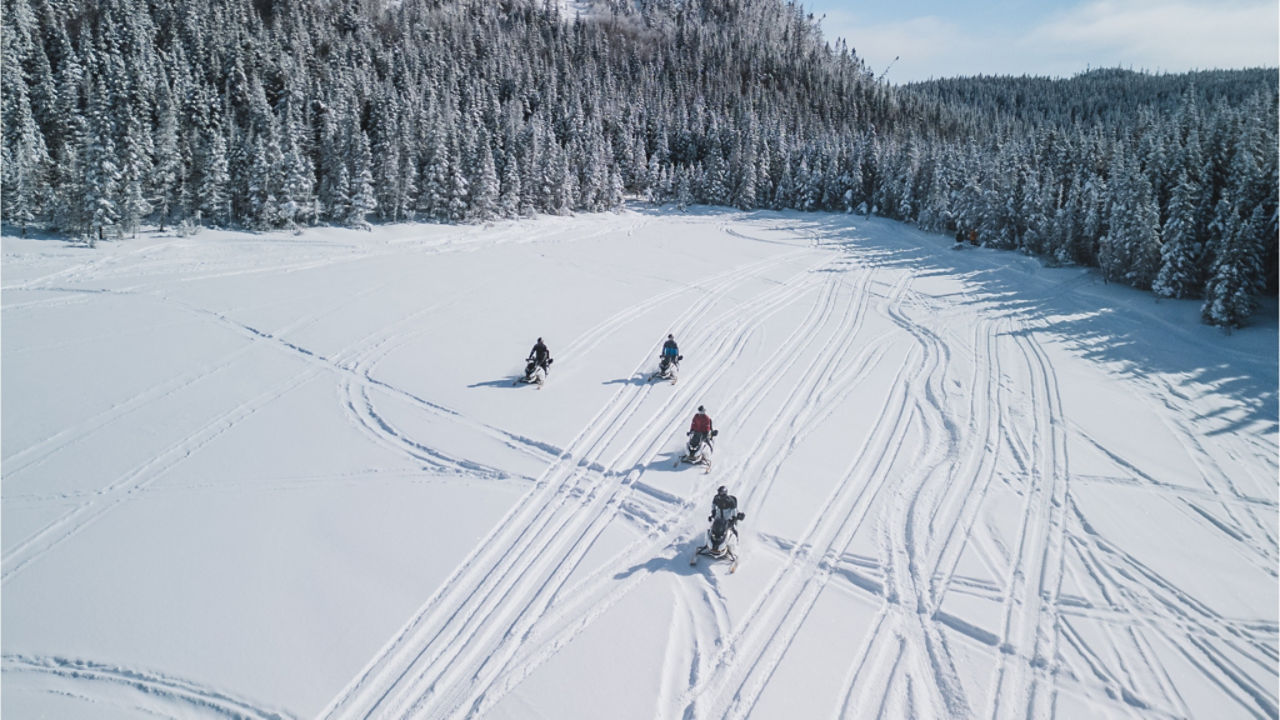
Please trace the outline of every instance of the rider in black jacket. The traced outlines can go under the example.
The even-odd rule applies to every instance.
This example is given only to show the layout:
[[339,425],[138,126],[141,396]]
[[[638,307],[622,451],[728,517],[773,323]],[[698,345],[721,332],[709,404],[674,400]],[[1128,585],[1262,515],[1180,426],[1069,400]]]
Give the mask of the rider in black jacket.
[[549,373],[549,365],[550,355],[548,349],[540,336],[532,348],[527,360],[537,362],[538,366],[542,367],[544,371]]

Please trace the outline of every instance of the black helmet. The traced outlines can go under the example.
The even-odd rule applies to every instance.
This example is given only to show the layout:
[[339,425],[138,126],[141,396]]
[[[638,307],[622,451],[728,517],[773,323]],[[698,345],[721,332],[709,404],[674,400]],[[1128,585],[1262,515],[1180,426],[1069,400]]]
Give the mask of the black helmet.
[[668,339],[674,339],[673,336],[673,334],[669,334],[668,337]]
[[538,336],[537,341],[539,343],[543,342],[542,338]]
[[720,485],[717,491],[717,495],[722,495],[727,494],[727,490],[726,486],[721,486]]
[[697,410],[698,410],[699,413],[704,413],[705,411],[705,407],[700,405]]

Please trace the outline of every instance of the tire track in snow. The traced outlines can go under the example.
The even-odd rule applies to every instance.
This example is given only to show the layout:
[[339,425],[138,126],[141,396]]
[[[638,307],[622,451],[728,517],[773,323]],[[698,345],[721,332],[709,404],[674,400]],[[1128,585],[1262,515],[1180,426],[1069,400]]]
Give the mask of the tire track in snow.
[[929,564],[932,568],[929,597],[935,617],[955,576],[962,555],[969,542],[995,476],[1001,452],[1000,420],[1007,412],[1004,408],[1003,371],[1001,367],[998,340],[1002,323],[982,318],[974,327],[974,365],[970,380],[969,431],[963,434],[957,453],[958,459],[948,483],[955,482],[960,502],[954,521],[944,523],[945,535]]
[[[786,562],[774,573],[758,601],[738,623],[739,630],[730,640],[735,655],[726,662],[715,684],[703,690],[694,688],[690,700],[711,708],[728,707],[729,716],[748,714],[799,631],[834,569],[839,549],[857,527],[850,493],[858,487],[847,479],[838,482],[816,516],[792,546]],[[799,442],[852,392],[883,357],[884,349],[878,342],[866,343],[850,361],[868,304],[868,277],[862,276],[860,285],[849,295],[843,316],[797,381],[774,422],[768,423],[764,434],[751,445],[756,448],[739,474],[757,479],[745,481],[749,505],[761,508]]]
[[1017,335],[1032,371],[1033,409],[1037,411],[1036,423],[1037,435],[1044,443],[1039,454],[1042,476],[1049,479],[1049,486],[1045,493],[1048,504],[1045,545],[1037,574],[1036,598],[1042,603],[1037,610],[1031,656],[1034,672],[1033,703],[1027,712],[1045,717],[1053,711],[1057,692],[1058,632],[1059,618],[1058,609],[1065,564],[1065,550],[1068,534],[1066,511],[1070,495],[1070,473],[1067,452],[1066,424],[1062,407],[1061,389],[1053,364],[1033,332]]
[[[1110,606],[1107,613],[1072,607],[1068,611],[1126,633],[1136,626],[1160,638],[1177,650],[1212,684],[1218,686],[1244,710],[1260,717],[1275,717],[1278,707],[1275,685],[1280,658],[1273,646],[1276,630],[1274,623],[1227,619],[1196,600],[1133,556],[1103,539],[1087,523],[1080,509],[1072,499],[1070,508],[1085,530],[1072,543],[1091,578],[1101,589]],[[1222,667],[1223,652],[1215,648],[1219,645],[1253,665],[1252,673]],[[1145,655],[1151,662],[1150,671],[1158,678],[1168,672],[1159,661],[1156,652]],[[1182,704],[1176,687],[1168,687],[1164,699],[1167,704]],[[1259,673],[1271,679],[1269,687],[1254,679]],[[1126,687],[1130,697],[1142,697],[1140,689]],[[1108,671],[1113,678],[1126,673]],[[1124,657],[1118,650],[1115,657]]]
[[940,493],[944,499],[952,462],[957,454],[961,434],[948,412],[944,388],[950,350],[938,334],[912,319],[904,309],[905,299],[916,299],[909,294],[896,303],[885,303],[888,316],[914,339],[921,356],[919,367],[904,380],[907,396],[906,423],[918,425],[924,453],[897,482],[899,489],[880,515],[880,534],[886,567],[886,589],[901,607],[897,631],[907,640],[907,659],[924,687],[915,690],[928,695],[931,707],[944,709],[949,717],[968,717],[972,712],[945,638],[935,621],[937,609],[931,586],[937,565],[932,559],[931,517],[937,513]]
[[[610,606],[630,588],[612,590],[614,583],[602,583],[603,578],[590,578],[565,593],[568,598],[582,598],[581,604],[592,609]],[[655,537],[652,533],[649,541],[636,543],[605,565],[607,569],[652,556],[660,547],[669,546],[672,540],[671,533]],[[743,387],[737,397],[759,397],[765,384],[772,386],[784,372],[770,372],[771,367],[764,367],[761,372],[755,374],[749,387]],[[816,321],[830,305],[829,294],[821,299],[810,314],[810,319],[800,325],[786,344],[804,345],[796,338],[810,335],[816,327]],[[675,524],[682,530],[689,525],[687,516],[696,512],[692,503],[686,503],[678,511],[685,517],[678,519],[674,518],[662,524],[661,529],[665,530]],[[716,632],[711,637],[720,637],[727,629],[727,621],[724,617],[724,609],[716,607],[713,615],[717,620]],[[788,356],[775,356],[769,363],[781,365],[788,365],[795,362],[799,354],[793,353]],[[528,665],[519,671],[521,678],[547,656],[544,651],[539,651],[533,665]],[[651,456],[659,452],[666,440],[660,440],[660,444],[652,446],[640,453],[641,457]],[[602,603],[597,594],[584,594],[584,590],[592,588],[608,593],[608,599]],[[560,610],[561,615],[572,617],[578,612],[576,603]],[[716,373],[717,377],[731,363],[719,361],[720,357],[717,352],[713,365],[722,369]],[[742,422],[741,412],[735,412],[730,403],[725,411],[738,422]],[[560,647],[569,640],[562,632],[553,642],[554,647]],[[779,310],[779,303],[765,303],[773,306],[771,312]],[[643,443],[631,443],[630,448],[644,447]],[[722,324],[725,320],[711,322],[713,326]],[[575,635],[582,628],[575,626],[573,630]],[[706,386],[708,382],[699,382],[698,386]],[[619,464],[625,467],[629,459]],[[706,485],[709,481],[705,480],[699,485]],[[512,681],[508,680],[508,685],[513,685]]]
[[[347,402],[343,407],[354,424],[377,442],[424,464],[435,472],[475,476],[489,479],[507,477],[507,473],[480,463],[466,460],[408,438],[378,415],[369,396],[370,387],[378,387],[398,397],[430,415],[441,417],[540,460],[553,457],[548,448],[531,440],[464,417],[460,414],[371,377],[366,367],[370,359],[383,357],[414,334],[404,330],[423,317],[453,303],[455,299],[441,301],[422,307],[388,325],[371,331],[329,355],[325,356],[287,340],[284,331],[264,331],[217,312],[193,309],[211,316],[253,339],[272,342],[279,348],[324,371],[333,373],[342,380],[341,391]],[[298,329],[296,324],[286,330],[292,332]]]
[[0,563],[0,584],[6,583],[29,564],[75,535],[149,485],[205,446],[261,409],[317,376],[318,369],[308,367],[286,382],[277,384],[231,409],[216,415],[191,434],[169,445],[153,457],[140,463],[75,507],[18,544],[8,549]]
[[1029,377],[1028,390],[1032,420],[1026,501],[1006,597],[998,667],[994,677],[992,711],[993,717],[1044,717],[1051,713],[1056,687],[1052,665],[1056,663],[1057,621],[1056,601],[1061,584],[1066,527],[1067,477],[1065,435],[1058,384],[1050,364],[1026,327],[1011,334]]
[[877,688],[888,688],[892,674],[896,671],[896,663],[890,664],[886,659],[891,648],[885,646],[888,642],[898,638],[886,630],[886,625],[889,621],[889,607],[882,605],[862,645],[853,657],[838,694],[838,703],[831,716],[843,718],[854,718],[864,713],[862,709],[871,706],[870,693]]
[[243,698],[186,680],[154,672],[109,665],[86,660],[55,657],[41,657],[6,653],[3,657],[3,670],[8,688],[17,690],[22,685],[10,684],[26,675],[54,678],[65,687],[57,690],[58,694],[67,694],[93,703],[103,693],[97,688],[110,689],[115,692],[122,688],[134,691],[135,711],[173,717],[195,714],[254,720],[286,720],[292,716],[282,711],[261,707]]
[[[536,487],[504,519],[390,642],[326,709],[325,715],[345,717],[426,713],[443,714],[475,683],[475,675],[494,657],[497,664],[506,661],[529,629],[515,624],[535,622],[546,610],[548,601],[586,552],[588,538],[603,530],[602,516],[612,517],[617,512],[619,490],[632,480],[606,475],[603,488],[593,467],[607,448],[606,431],[636,413],[650,386],[627,385],[621,387],[539,479]],[[755,263],[753,267],[727,272],[706,299],[707,304],[737,283],[773,265]],[[613,322],[621,325],[627,317],[619,314]],[[636,372],[649,363],[647,356]]]
[[[754,326],[786,305],[785,299],[800,296],[806,289],[803,279],[810,271],[804,271],[794,278],[726,313],[725,319],[713,319],[708,322],[721,336],[721,342],[702,343],[711,350],[705,354],[709,361],[698,369],[695,382],[685,382],[642,427],[640,436],[625,444],[617,459],[604,466],[607,479],[627,473],[623,484],[613,489],[619,502],[625,502],[635,485],[635,480],[644,469],[638,461],[641,457],[653,457],[662,451],[673,424],[678,425],[693,395],[724,373],[741,351]],[[608,592],[615,587],[612,583],[601,585],[602,580],[596,580],[596,586],[609,594],[605,601],[592,604],[583,614],[571,614],[572,610],[551,611],[551,605],[561,587],[595,541],[617,514],[616,505],[611,512],[597,514],[584,540],[578,542],[574,557],[564,570],[546,604],[538,611],[544,614],[551,612],[550,617],[537,624],[558,626],[566,616],[572,619],[570,630],[575,635],[623,596],[629,585]],[[468,714],[480,714],[549,656],[548,650],[556,650],[569,640],[562,634],[535,657],[511,672],[502,662],[494,663],[491,656],[485,659],[485,664],[497,668],[485,677],[506,677],[494,693],[487,690],[493,683],[483,679],[472,683],[476,688],[467,702],[452,705],[456,708],[469,707]],[[530,646],[535,628],[535,620],[529,620],[526,629],[516,634],[522,641],[502,655],[508,665],[521,648]],[[623,428],[623,422],[614,424],[603,446],[606,451]],[[583,597],[579,590],[567,590],[563,594],[568,597]],[[612,562],[605,565],[605,569],[617,566]],[[636,448],[649,448],[637,454]],[[689,315],[700,315],[696,308]],[[682,330],[682,336],[689,336],[688,331]],[[685,401],[677,402],[678,398],[687,397]]]
[[[692,503],[682,502],[675,505],[670,516],[654,526],[646,539],[633,543],[596,573],[564,592],[565,599],[556,604],[559,608],[544,625],[557,628],[568,622],[568,629],[558,629],[550,641],[539,645],[534,634],[523,643],[525,648],[536,648],[510,670],[504,671],[502,685],[495,693],[500,697],[587,625],[583,618],[595,619],[627,593],[638,577],[625,581],[620,586],[604,577],[607,569],[652,556],[672,543],[672,526],[678,532],[688,530],[688,516],[696,511]],[[687,388],[708,386],[726,370],[741,351],[752,325],[781,309],[783,305],[776,296],[781,292],[792,298],[806,291],[794,280],[744,306],[706,323],[713,327],[734,326],[734,316],[742,329],[723,333],[724,338],[708,355],[712,361],[704,366],[714,368],[709,377],[681,385],[682,392],[697,393]],[[682,420],[679,414],[686,411],[687,402],[665,406],[672,410],[670,417],[654,417],[643,426],[665,428],[650,444],[646,436],[625,446],[611,466],[624,469],[631,466],[630,472],[643,472],[645,459],[657,456],[666,445],[672,424],[678,425]],[[761,390],[754,383],[774,383],[779,373],[761,372],[754,375],[752,386],[743,388],[740,397],[757,396]],[[751,316],[751,323],[745,322],[743,309],[759,306],[766,315]],[[698,494],[710,480],[704,478],[690,494]],[[770,362],[788,364],[795,360],[776,357]],[[793,334],[793,338],[802,334],[806,324],[802,324]],[[723,619],[724,609],[717,609],[713,616]],[[726,406],[726,412],[733,414],[732,407]],[[640,483],[632,482],[631,490]]]
[[[839,549],[849,542],[877,491],[868,484],[853,481],[859,462],[866,462],[869,437],[842,481],[838,482],[819,514],[792,547],[789,561],[775,573],[728,639],[718,661],[717,674],[706,683],[691,688],[686,697],[690,716],[706,714],[698,708],[725,709],[731,717],[748,713],[793,640],[838,560]],[[786,428],[783,453],[770,456],[763,438],[752,445],[762,450],[752,454],[750,461],[766,464],[764,479],[747,485],[747,494],[758,507],[794,444],[807,418],[823,418],[860,382],[884,354],[878,343],[867,343],[838,380],[829,374],[839,368],[851,347],[867,303],[865,292],[858,292],[851,301],[850,309],[857,308],[854,319],[847,314],[841,331],[821,349],[828,355],[825,363],[815,360],[788,398],[789,411],[784,411],[773,429]],[[874,426],[879,430],[892,426],[883,420]]]
[[[1082,428],[1072,427],[1075,432],[1122,468],[1145,482],[1148,487],[1161,489],[1180,498],[1189,510],[1184,515],[1198,524],[1207,523],[1234,539],[1233,549],[1263,571],[1274,577],[1280,576],[1276,568],[1280,558],[1277,553],[1277,541],[1273,532],[1259,516],[1259,512],[1274,517],[1276,505],[1274,501],[1252,497],[1241,492],[1231,475],[1205,445],[1202,435],[1177,416],[1166,400],[1146,400],[1141,393],[1135,394],[1177,439],[1180,447],[1187,452],[1195,470],[1194,477],[1205,484],[1206,490],[1164,482],[1144,471],[1135,463],[1121,456]],[[1193,498],[1210,501],[1220,506],[1226,518],[1222,519],[1204,509]],[[1147,382],[1176,395],[1178,391],[1166,382],[1159,384],[1154,379]],[[1227,442],[1237,442],[1233,435]],[[1259,452],[1258,457],[1266,457],[1266,453]]]
[[[266,332],[242,324],[220,313],[184,305],[190,311],[214,318],[243,334],[252,342],[268,341],[307,360],[301,371],[292,377],[267,389],[237,406],[214,416],[190,434],[171,443],[153,456],[138,464],[107,485],[83,496],[84,500],[24,540],[7,549],[0,563],[0,585],[7,582],[25,567],[156,481],[193,454],[264,407],[327,372],[342,366],[340,357],[376,337],[375,331],[336,353],[337,360],[328,360]],[[290,328],[305,326],[323,314],[315,313],[285,327]],[[431,308],[426,308],[414,314],[419,315]],[[190,382],[198,382],[202,374]]]
[[376,387],[407,402],[417,409],[431,415],[444,418],[457,425],[540,460],[549,460],[555,456],[555,449],[538,442],[468,418],[459,413],[374,378],[370,374],[368,367],[417,334],[406,330],[421,318],[455,302],[457,298],[427,305],[387,325],[369,332],[326,357],[285,339],[284,334],[299,329],[297,323],[282,331],[268,332],[243,324],[220,313],[199,311],[210,315],[253,338],[272,342],[282,349],[335,374],[342,379],[341,392],[346,401],[343,407],[354,424],[379,443],[425,464],[435,471],[489,478],[507,477],[503,471],[455,456],[411,439],[393,427],[377,413],[369,396],[369,389]]
[[130,260],[181,242],[181,238],[166,242],[143,246],[125,251],[100,254],[82,263],[63,268],[48,274],[27,280],[17,284],[2,287],[2,291],[42,290],[49,289],[54,282],[64,283],[86,277],[91,278],[96,277],[94,271]]
[[[767,633],[773,626],[784,625],[784,631],[774,631],[765,645],[770,649],[742,654],[755,657],[746,673],[756,679],[734,685],[734,705],[728,715],[733,716],[749,712],[767,680],[777,667],[828,578],[884,483],[888,473],[886,468],[878,484],[854,482],[853,470],[836,486],[835,493],[846,493],[855,488],[861,488],[858,503],[837,530],[827,527],[825,533],[837,532],[836,540],[814,542],[812,528],[793,547],[792,556],[806,555],[805,563],[792,562],[779,572],[780,576],[791,571],[791,580],[801,584],[800,592],[779,592],[772,584],[761,593],[762,598],[788,598],[778,604],[786,606],[784,619],[761,623]],[[898,420],[890,423],[883,416],[874,426],[880,433],[893,426],[899,440],[886,442],[882,437],[873,443],[875,448],[900,443],[905,430],[904,410],[897,415]],[[840,517],[835,508],[848,506],[848,502],[838,502],[830,499],[822,505],[826,510],[818,518],[818,522]],[[892,295],[895,299],[901,292],[908,278],[904,277]],[[829,548],[822,559],[811,548]],[[861,462],[867,461],[866,446],[859,456]],[[850,677],[858,677],[859,669],[850,670]],[[903,384],[901,374],[891,387]],[[832,396],[833,403],[843,396],[842,392]],[[890,398],[886,403],[884,412],[894,404]],[[889,453],[877,459],[884,460],[897,454]],[[753,619],[750,614],[741,624],[749,624]],[[727,691],[722,689],[719,698],[725,700]],[[868,648],[877,640],[873,636],[868,641]],[[842,696],[851,697],[851,690],[846,689]],[[710,702],[710,707],[724,707],[716,702]]]
[[[42,464],[55,454],[75,445],[111,424],[155,402],[170,398],[187,389],[232,367],[237,360],[259,345],[260,341],[280,341],[279,337],[309,327],[353,299],[375,292],[379,288],[370,288],[362,291],[288,323],[271,333],[256,330],[231,319],[224,314],[208,310],[159,294],[153,297],[201,319],[211,319],[249,338],[251,342],[227,353],[214,362],[154,386],[91,417],[60,430],[51,436],[29,446],[4,460],[6,477],[13,479]],[[137,293],[113,291],[113,294],[133,294]]]

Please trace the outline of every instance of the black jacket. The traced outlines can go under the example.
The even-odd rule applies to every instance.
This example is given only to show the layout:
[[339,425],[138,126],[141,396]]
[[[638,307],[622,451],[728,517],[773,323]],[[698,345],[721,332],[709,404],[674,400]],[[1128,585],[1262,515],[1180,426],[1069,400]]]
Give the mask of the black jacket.
[[717,495],[713,500],[713,506],[711,514],[711,519],[715,518],[718,514],[728,519],[732,520],[736,514],[738,505],[737,497],[726,494],[724,495]]
[[544,361],[549,356],[549,352],[546,346],[541,342],[536,342],[530,353],[530,358],[535,359],[540,362]]

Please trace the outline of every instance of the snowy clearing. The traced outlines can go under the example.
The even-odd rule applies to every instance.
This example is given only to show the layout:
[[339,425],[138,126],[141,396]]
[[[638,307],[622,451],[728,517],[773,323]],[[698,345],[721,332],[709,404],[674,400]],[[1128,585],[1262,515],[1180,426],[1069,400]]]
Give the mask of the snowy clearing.
[[[966,247],[891,221],[836,215],[702,210],[681,213],[647,210],[458,227],[413,225],[261,235],[210,231],[189,239],[156,234],[85,249],[54,240],[3,238],[3,714],[7,717],[817,718],[1278,717],[1277,327],[1274,302],[1233,336],[1197,323],[1199,305],[1108,285],[1083,268],[1050,269],[1022,255]],[[703,540],[711,497],[724,484],[741,502],[741,567],[689,557]],[[697,405],[705,404],[719,431],[712,471],[674,465]],[[544,388],[512,384],[538,335],[556,358]],[[647,382],[667,332],[684,354],[678,384]]]

